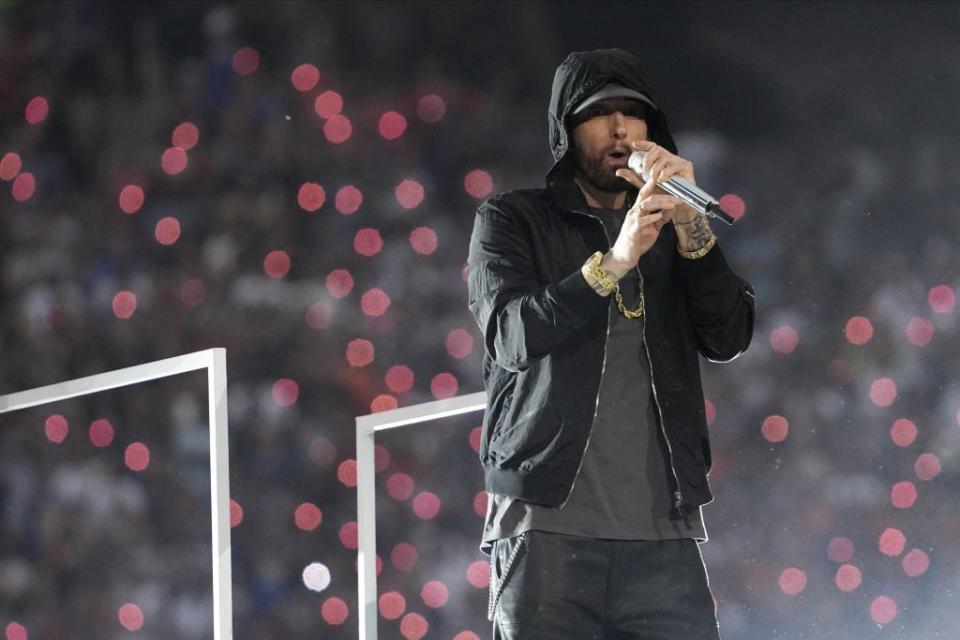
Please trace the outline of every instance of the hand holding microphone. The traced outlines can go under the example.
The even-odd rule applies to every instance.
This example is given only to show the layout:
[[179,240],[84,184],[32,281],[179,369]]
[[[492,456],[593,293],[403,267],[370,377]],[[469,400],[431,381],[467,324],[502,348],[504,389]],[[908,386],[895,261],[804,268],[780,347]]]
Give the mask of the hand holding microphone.
[[[649,163],[645,162],[648,151],[652,152],[656,145],[648,141],[633,144],[635,150],[628,159],[628,167],[648,182],[652,176],[657,178],[656,185],[669,194],[674,196],[700,213],[719,219],[728,224],[733,224],[734,218],[722,209],[716,199],[692,183],[692,165],[687,161],[667,153]],[[691,181],[677,174],[677,166],[670,168],[670,164],[684,164],[683,169],[689,168]],[[660,176],[672,168],[670,178],[661,181]],[[650,165],[645,170],[645,164]]]

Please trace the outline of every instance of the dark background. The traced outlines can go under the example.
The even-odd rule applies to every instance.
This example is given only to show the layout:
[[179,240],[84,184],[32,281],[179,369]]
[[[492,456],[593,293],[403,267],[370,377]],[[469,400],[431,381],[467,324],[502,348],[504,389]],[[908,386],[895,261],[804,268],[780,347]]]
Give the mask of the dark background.
[[[550,164],[545,115],[553,69],[571,51],[613,46],[634,50],[645,60],[658,102],[669,116],[682,155],[695,161],[698,183],[713,194],[742,197],[746,212],[733,228],[716,228],[730,262],[757,290],[758,323],[752,348],[732,364],[703,366],[715,456],[711,482],[718,499],[704,510],[711,541],[702,547],[725,639],[953,638],[960,628],[956,492],[960,443],[956,287],[960,284],[958,195],[959,7],[953,3],[162,3],[0,2],[0,158],[15,152],[37,185],[29,199],[15,200],[16,181],[0,181],[0,390],[6,393],[215,346],[228,348],[232,495],[244,516],[233,530],[235,637],[254,640],[356,637],[356,584],[350,526],[357,516],[350,475],[355,417],[395,403],[407,407],[449,393],[431,384],[439,374],[453,375],[459,395],[480,390],[481,339],[468,312],[462,275],[473,214],[481,199],[464,190],[464,177],[477,168],[491,175],[494,192],[540,185]],[[472,507],[481,479],[469,436],[481,418],[474,415],[384,436],[378,490],[396,473],[409,474],[417,488],[406,500],[380,493],[381,588],[405,597],[403,617],[381,621],[381,638],[416,637],[420,619],[430,625],[425,638],[487,636],[486,592],[467,581],[468,567],[485,559],[477,549],[482,520]],[[20,577],[25,543],[45,562],[43,534],[6,515],[18,484],[7,474],[0,488],[4,522],[0,551],[0,628],[16,622],[41,639],[37,594]],[[327,89],[341,93],[354,133],[342,145],[328,142],[312,100]],[[201,135],[182,174],[166,175],[159,164],[175,127],[188,120]],[[298,206],[297,191],[307,181],[323,185],[327,201],[313,214]],[[377,135],[378,120],[387,110],[402,113],[409,128],[395,141]],[[290,85],[291,71],[304,62],[318,66],[320,84],[303,94]],[[410,210],[399,206],[393,188],[407,178],[423,185],[424,201]],[[363,191],[363,205],[351,216],[337,212],[334,195],[347,184]],[[441,498],[440,512],[430,521],[415,517],[410,503],[423,490]],[[314,561],[330,569],[331,582],[321,593],[306,588],[301,572]],[[417,103],[428,93],[441,96],[447,111],[437,123],[418,118]],[[450,591],[447,605],[429,608],[419,594],[427,580],[442,580]],[[426,256],[412,250],[408,234],[422,226],[437,232],[438,247]],[[119,194],[130,183],[144,188],[145,204],[131,216],[120,211]],[[408,366],[415,377],[410,391],[392,392],[384,376],[393,365]],[[258,50],[260,66],[250,75],[237,74],[230,61],[242,46]],[[356,233],[377,228],[384,248],[370,257],[353,250]],[[355,285],[342,299],[329,292],[326,276],[336,269],[349,269]],[[270,251],[286,251],[292,266],[282,278],[268,277],[262,264]],[[295,524],[295,509],[308,501],[323,512],[320,526],[305,531]],[[375,287],[391,298],[383,316],[365,315],[361,297]],[[153,237],[158,220],[176,216],[182,235],[168,247]],[[356,338],[375,347],[373,362],[353,367],[345,354]],[[120,320],[110,306],[120,290],[137,295],[136,313]],[[770,415],[789,422],[787,439],[771,443],[760,429]],[[894,443],[890,430],[900,418],[914,422],[918,436],[904,447]],[[875,380],[892,379],[898,395],[885,407],[870,398]],[[855,345],[846,329],[852,317],[869,319],[871,340]],[[390,556],[403,541],[418,549],[417,563],[405,571]],[[912,483],[918,497],[910,507],[893,506],[892,490],[900,482]],[[290,407],[274,399],[277,380],[295,380],[299,395]],[[906,546],[886,556],[878,547],[887,528],[903,532]],[[322,612],[335,597],[350,608],[345,623],[332,625]],[[24,119],[28,103],[46,97],[50,115],[34,125]],[[174,422],[174,399],[151,394],[151,411]],[[852,592],[839,589],[835,577],[857,567],[863,580]],[[158,494],[151,510],[161,519],[179,516]],[[90,415],[78,409],[69,438],[82,437]],[[156,637],[162,623],[147,616],[139,637]],[[32,436],[48,446],[40,419]]]

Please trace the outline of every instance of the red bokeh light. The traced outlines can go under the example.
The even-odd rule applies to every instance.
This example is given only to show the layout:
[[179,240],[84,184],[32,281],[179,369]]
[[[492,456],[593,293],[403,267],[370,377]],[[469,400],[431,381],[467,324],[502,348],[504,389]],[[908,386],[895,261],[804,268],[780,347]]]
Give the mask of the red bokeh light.
[[744,200],[739,196],[735,194],[724,194],[718,201],[720,207],[730,215],[734,220],[738,220],[744,215],[746,207]]
[[294,518],[295,525],[300,529],[304,531],[313,531],[322,523],[322,512],[315,504],[308,502],[303,502],[295,509]]
[[49,104],[46,98],[38,96],[30,100],[27,105],[25,111],[25,118],[28,123],[32,125],[38,124],[46,119],[49,113]]
[[421,640],[426,634],[430,626],[424,617],[416,613],[409,613],[403,617],[400,627],[401,634],[405,640]]
[[56,444],[61,444],[68,434],[69,428],[68,422],[65,417],[59,414],[55,414],[50,416],[45,420],[44,427],[45,434],[48,440]]
[[485,589],[489,586],[490,576],[490,567],[488,561],[476,561],[469,564],[466,572],[468,583],[477,588],[481,588]]
[[259,53],[251,47],[243,47],[235,52],[232,59],[232,65],[234,70],[237,74],[245,76],[253,73],[259,68]]
[[274,402],[279,406],[288,407],[293,405],[297,402],[299,394],[299,387],[297,382],[291,379],[285,378],[280,378],[272,385],[272,397]]
[[917,498],[917,491],[915,486],[912,482],[906,481],[902,481],[894,484],[891,490],[891,502],[895,508],[905,509],[913,506]]
[[324,601],[321,607],[321,613],[324,621],[331,625],[339,625],[344,623],[349,615],[349,607],[342,599],[335,597],[331,597]]
[[784,354],[789,354],[793,352],[797,346],[799,341],[799,337],[797,331],[792,327],[788,325],[784,325],[776,328],[770,334],[770,342],[771,346],[776,352]]
[[438,244],[438,237],[435,231],[431,227],[423,226],[415,229],[410,233],[409,238],[410,245],[416,253],[423,255],[430,255],[436,251]]
[[902,566],[905,573],[911,577],[917,577],[926,573],[929,567],[929,557],[925,552],[919,549],[913,549],[905,555],[902,561]]
[[312,90],[318,83],[320,79],[320,73],[317,67],[312,64],[305,63],[297,66],[291,74],[291,83],[297,91],[304,92]]
[[893,599],[886,596],[881,596],[873,600],[870,606],[870,615],[874,622],[881,625],[891,622],[897,615],[897,607],[896,603]]
[[195,124],[188,121],[180,124],[175,128],[172,134],[171,139],[173,146],[188,151],[197,145],[199,141],[199,130]]
[[430,94],[422,97],[418,100],[417,107],[417,114],[420,120],[426,123],[435,123],[442,119],[446,111],[446,105],[443,99],[439,96],[435,94]]
[[144,621],[144,616],[140,607],[132,603],[126,603],[119,608],[118,617],[121,625],[129,631],[136,631],[142,628]]
[[933,312],[940,314],[949,312],[954,308],[955,302],[955,295],[953,289],[947,285],[939,285],[930,289],[928,293],[928,302]]
[[905,330],[905,333],[909,341],[916,347],[926,347],[931,341],[935,331],[934,326],[931,322],[923,318],[915,317],[910,320]]
[[410,571],[416,564],[418,560],[418,551],[414,546],[408,543],[399,543],[392,548],[390,555],[391,562],[399,571]]
[[424,187],[418,182],[411,179],[404,180],[395,187],[395,196],[399,204],[406,209],[411,209],[417,207],[424,200]]
[[838,569],[835,576],[835,583],[840,590],[846,592],[851,592],[857,589],[860,585],[862,581],[862,575],[860,569],[854,565],[846,564],[842,564]]
[[708,426],[711,426],[715,420],[717,416],[716,408],[713,402],[709,399],[705,399],[705,412],[706,422]]
[[853,556],[855,548],[854,543],[848,537],[834,537],[828,545],[828,556],[831,561],[840,563],[849,562]]
[[858,345],[864,345],[872,339],[874,331],[872,324],[868,318],[861,316],[854,316],[849,319],[845,327],[845,334],[846,338],[851,344]]
[[438,399],[443,399],[455,396],[458,390],[458,382],[455,376],[449,373],[445,372],[437,375],[431,381],[431,391],[434,397]]
[[111,304],[114,315],[119,319],[129,319],[135,313],[137,306],[137,298],[132,292],[126,291],[120,291],[114,297]]
[[473,507],[474,511],[479,517],[484,518],[488,507],[489,499],[489,495],[484,489],[475,494],[473,502]]
[[348,345],[346,355],[348,361],[352,367],[363,367],[368,365],[373,362],[375,355],[374,345],[370,341],[358,338],[352,341]]
[[364,228],[357,231],[354,238],[353,244],[355,252],[361,255],[369,257],[375,255],[381,251],[383,247],[383,240],[378,230],[373,228]]
[[469,437],[469,442],[471,447],[475,452],[479,453],[480,449],[481,440],[482,432],[482,427],[478,426],[471,430]]
[[0,160],[0,180],[7,181],[11,181],[18,175],[22,168],[22,161],[20,155],[14,152],[7,152]]
[[389,296],[379,288],[373,288],[364,293],[361,299],[361,307],[364,314],[373,317],[378,317],[385,314],[391,303]]
[[900,418],[893,423],[890,434],[893,441],[897,446],[906,447],[913,443],[917,436],[918,430],[914,422],[905,418]]
[[787,595],[793,596],[798,594],[805,589],[807,582],[807,577],[804,571],[791,567],[784,570],[781,574],[778,580],[778,584],[781,590]]
[[441,507],[441,500],[437,495],[429,492],[422,492],[414,498],[412,505],[415,515],[419,518],[425,520],[433,519],[438,514]]
[[398,408],[398,401],[394,396],[387,394],[378,394],[371,402],[370,407],[371,413],[377,413],[392,410]]
[[167,246],[174,244],[179,239],[181,232],[181,228],[179,220],[174,217],[165,217],[158,221],[155,227],[155,237],[158,243]]
[[765,418],[761,427],[762,434],[765,439],[771,442],[781,442],[787,438],[789,427],[789,423],[783,416],[777,415],[772,415]]
[[480,640],[480,637],[476,634],[470,631],[465,631],[460,632],[455,636],[453,640]]
[[415,488],[415,484],[411,476],[405,473],[397,473],[391,475],[388,479],[386,485],[388,495],[392,498],[399,501],[408,499],[412,494]]
[[287,275],[291,267],[291,260],[289,256],[285,251],[279,250],[275,250],[268,253],[264,260],[263,265],[264,272],[270,277],[276,279],[281,279]]
[[886,528],[880,536],[878,543],[878,547],[881,553],[891,557],[900,555],[905,547],[906,541],[905,536],[901,530],[894,528]]
[[232,499],[230,501],[230,525],[232,529],[236,527],[243,522],[244,512],[242,507],[236,500]]
[[931,480],[941,473],[942,468],[940,460],[935,454],[929,453],[924,453],[917,457],[914,467],[915,472],[919,480],[927,481]]
[[346,459],[338,466],[337,475],[339,481],[346,486],[351,487],[355,487],[357,484],[357,464],[355,459]]
[[36,181],[34,175],[29,172],[22,172],[14,179],[11,190],[13,198],[19,202],[24,202],[28,200],[34,195],[36,188]]
[[474,346],[474,341],[472,336],[464,329],[455,329],[448,333],[445,344],[447,352],[454,358],[461,359],[468,357],[472,353]]
[[464,179],[464,187],[467,193],[471,196],[478,199],[487,197],[493,188],[493,180],[489,173],[483,170],[476,169],[469,172]]
[[409,391],[412,387],[414,383],[414,374],[411,368],[404,365],[393,365],[387,371],[385,375],[385,382],[390,391],[394,393],[404,393]]
[[352,521],[344,524],[341,528],[338,535],[342,545],[346,548],[356,550],[358,546],[358,531],[357,522]]
[[139,442],[134,442],[128,446],[125,450],[124,458],[126,466],[130,469],[138,472],[143,471],[149,466],[150,460],[150,452],[147,446]]
[[122,211],[127,214],[133,214],[140,210],[145,200],[145,195],[143,189],[137,185],[127,185],[121,191],[118,200],[119,205]]
[[388,111],[381,116],[378,123],[378,132],[385,140],[394,140],[403,135],[408,125],[406,118],[400,113],[393,111]]
[[114,438],[114,430],[112,424],[106,419],[98,419],[91,422],[89,429],[89,438],[92,444],[99,448],[103,448],[109,446],[112,442]]
[[886,377],[875,380],[872,384],[870,390],[870,397],[873,403],[880,407],[888,407],[892,405],[897,396],[897,390],[895,382],[891,379]]
[[161,159],[161,166],[164,172],[171,176],[179,174],[186,169],[188,162],[188,157],[186,152],[182,149],[178,147],[170,147],[163,152]]
[[320,117],[326,120],[331,118],[339,114],[343,107],[343,100],[341,95],[337,92],[328,90],[320,94],[316,97],[314,106],[316,114]]
[[5,627],[6,640],[28,640],[28,634],[26,628],[18,622],[11,622]]
[[363,196],[361,191],[352,185],[348,185],[338,190],[335,196],[335,208],[342,214],[347,215],[351,215],[357,211],[363,202]]
[[312,182],[308,182],[301,185],[298,191],[297,201],[300,207],[308,212],[314,212],[320,209],[325,202],[325,190],[321,185]]
[[332,320],[333,311],[331,306],[325,302],[321,301],[317,301],[310,305],[307,310],[305,316],[305,321],[308,326],[315,329],[326,329],[330,324]]
[[352,133],[352,123],[348,118],[340,114],[338,114],[329,118],[324,125],[323,129],[325,136],[330,143],[338,144],[343,143],[351,137]]
[[448,587],[441,581],[432,580],[425,583],[421,590],[420,595],[425,605],[431,608],[439,608],[443,606],[447,603],[449,596]]
[[183,282],[180,289],[180,297],[182,302],[189,307],[197,307],[205,301],[207,292],[205,284],[198,278],[192,278]]
[[378,600],[378,608],[380,615],[386,619],[391,620],[399,618],[404,612],[406,608],[406,600],[401,594],[395,591],[390,591],[381,595]]
[[337,299],[341,299],[347,296],[351,291],[354,285],[353,279],[350,273],[345,269],[336,269],[328,274],[326,278],[326,286],[328,291],[331,296]]

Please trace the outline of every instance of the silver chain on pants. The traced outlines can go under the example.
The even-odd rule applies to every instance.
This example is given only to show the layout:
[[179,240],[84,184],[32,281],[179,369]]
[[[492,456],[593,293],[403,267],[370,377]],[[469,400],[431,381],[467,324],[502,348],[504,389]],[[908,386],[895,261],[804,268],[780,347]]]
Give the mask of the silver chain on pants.
[[495,582],[492,579],[497,557],[496,548],[491,555],[491,581],[489,590],[488,613],[488,620],[493,621],[495,614],[496,608],[499,602],[501,595],[514,564],[525,539],[526,533],[518,535],[516,543],[507,559],[502,569],[502,573]]

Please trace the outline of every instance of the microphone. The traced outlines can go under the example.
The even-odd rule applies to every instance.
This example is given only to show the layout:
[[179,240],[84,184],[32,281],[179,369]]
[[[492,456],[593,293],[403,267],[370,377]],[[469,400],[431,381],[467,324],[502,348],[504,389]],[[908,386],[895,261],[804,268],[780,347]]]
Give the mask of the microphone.
[[[664,182],[657,185],[668,193],[675,196],[701,213],[720,220],[729,225],[734,223],[735,219],[722,209],[717,200],[690,182],[678,176],[674,176]],[[646,180],[650,179],[650,174],[642,169],[646,153],[642,151],[633,151],[628,160],[628,167]]]

